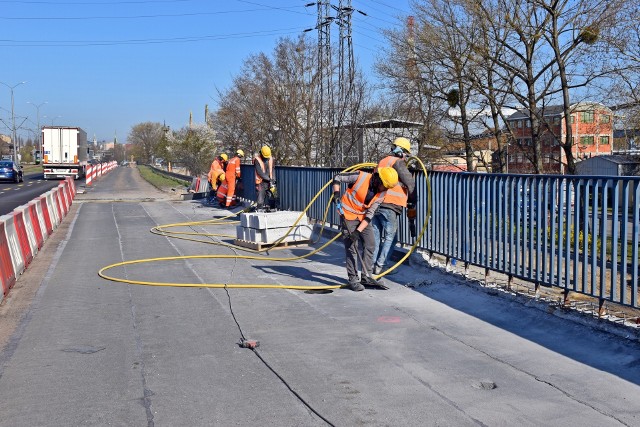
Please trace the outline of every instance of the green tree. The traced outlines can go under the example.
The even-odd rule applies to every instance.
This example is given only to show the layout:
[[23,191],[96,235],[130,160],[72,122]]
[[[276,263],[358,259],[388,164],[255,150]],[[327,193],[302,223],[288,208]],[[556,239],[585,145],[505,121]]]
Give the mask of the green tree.
[[172,134],[169,139],[171,156],[173,160],[185,166],[190,173],[195,176],[207,173],[216,152],[215,134],[209,126],[204,124],[199,124],[184,128]]
[[132,145],[132,153],[134,156],[136,161],[143,163],[150,163],[153,157],[157,157],[156,153],[162,142],[164,134],[162,123],[152,122],[145,122],[133,126],[129,134],[127,139]]

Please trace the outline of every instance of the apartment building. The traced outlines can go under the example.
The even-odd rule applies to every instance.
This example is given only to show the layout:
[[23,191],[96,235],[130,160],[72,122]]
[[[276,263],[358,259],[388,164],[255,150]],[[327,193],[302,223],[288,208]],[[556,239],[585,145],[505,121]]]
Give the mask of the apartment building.
[[[576,162],[596,156],[612,154],[613,142],[613,113],[611,109],[600,103],[590,102],[580,102],[570,106],[571,116],[570,121],[572,130],[571,151]],[[565,174],[567,161],[564,150],[560,146],[560,142],[565,143],[567,135],[562,105],[544,107],[540,128],[543,173],[556,174]],[[534,173],[533,160],[532,127],[527,110],[520,110],[507,118],[507,124],[513,134],[509,144],[504,147],[507,163],[506,173]]]

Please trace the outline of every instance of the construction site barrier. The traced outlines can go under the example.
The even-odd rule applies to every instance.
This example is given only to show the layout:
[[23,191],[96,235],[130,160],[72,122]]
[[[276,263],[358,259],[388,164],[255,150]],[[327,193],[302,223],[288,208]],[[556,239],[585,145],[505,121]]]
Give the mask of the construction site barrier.
[[44,220],[46,233],[47,237],[53,233],[54,227],[54,222],[51,217],[50,212],[48,205],[48,199],[46,195],[42,195],[39,199],[40,203],[40,211],[42,222]]
[[[97,164],[88,166],[86,174],[85,181],[86,186],[92,186],[96,180],[103,175],[104,175],[113,170],[118,165],[116,161],[109,161],[111,162],[101,163]],[[72,184],[70,188],[75,196],[75,184]]]
[[0,217],[0,282],[2,289],[0,297],[0,302],[14,285],[17,279],[30,264],[43,245],[45,241],[53,232],[68,213],[75,195],[75,186],[72,178],[68,177],[56,188],[17,208],[12,212]]
[[95,168],[93,165],[89,165],[87,168],[86,172],[85,183],[88,187],[89,186],[91,185],[93,180],[93,176]]
[[16,277],[23,273],[25,264],[19,241],[17,231],[15,225],[15,217],[12,213],[0,217],[0,221],[4,222],[5,226],[5,231],[8,244],[11,261],[12,261],[13,271]]
[[0,296],[0,302],[15,283],[16,277],[7,237],[5,222],[0,218],[0,280],[2,288],[2,292]]
[[46,229],[44,226],[44,219],[39,215],[39,211],[38,206],[41,202],[39,200],[35,200],[27,203],[27,209],[33,228],[38,250],[41,249],[47,236]]
[[24,269],[26,269],[31,262],[36,251],[35,244],[35,239],[33,236],[33,230],[28,230],[25,221],[24,213],[20,210],[14,210],[13,214],[14,218],[14,223],[19,243],[24,264]]

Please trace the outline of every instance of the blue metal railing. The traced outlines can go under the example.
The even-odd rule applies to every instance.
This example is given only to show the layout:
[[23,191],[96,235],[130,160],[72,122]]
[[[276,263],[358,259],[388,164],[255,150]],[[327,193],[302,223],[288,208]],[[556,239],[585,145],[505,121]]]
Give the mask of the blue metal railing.
[[[638,296],[640,241],[640,177],[486,174],[437,172],[429,174],[432,211],[426,231],[419,243],[419,248],[467,263],[543,285],[596,297],[602,302],[607,301],[638,308]],[[288,167],[277,167],[277,177],[281,208],[301,211],[324,184],[330,181],[338,169]],[[427,213],[427,184],[422,172],[415,174],[418,197],[418,231]],[[321,220],[332,190],[327,188],[308,212],[309,218]],[[243,165],[243,180],[246,198],[255,200],[252,167]],[[406,218],[402,215],[399,230],[399,243],[412,245]],[[337,225],[339,220],[332,209],[328,222]]]

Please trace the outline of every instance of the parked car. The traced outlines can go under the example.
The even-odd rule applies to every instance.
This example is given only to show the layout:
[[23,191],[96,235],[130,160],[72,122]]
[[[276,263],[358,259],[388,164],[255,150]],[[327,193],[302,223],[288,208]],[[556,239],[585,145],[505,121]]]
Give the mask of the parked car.
[[23,175],[22,166],[16,165],[13,161],[9,160],[0,160],[0,180],[12,181],[16,183],[23,182]]

